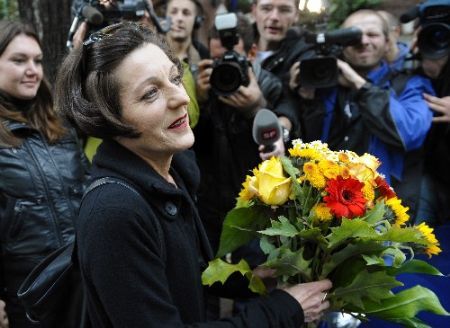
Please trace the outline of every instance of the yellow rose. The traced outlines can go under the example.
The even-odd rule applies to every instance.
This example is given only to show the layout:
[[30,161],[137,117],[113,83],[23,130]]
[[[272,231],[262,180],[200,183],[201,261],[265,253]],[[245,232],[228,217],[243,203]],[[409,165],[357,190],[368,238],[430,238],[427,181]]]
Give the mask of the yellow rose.
[[291,179],[284,176],[282,165],[278,158],[273,157],[269,160],[267,160],[260,164],[257,173],[258,187],[259,197],[265,204],[272,205],[283,205],[288,199],[290,194],[291,184]]

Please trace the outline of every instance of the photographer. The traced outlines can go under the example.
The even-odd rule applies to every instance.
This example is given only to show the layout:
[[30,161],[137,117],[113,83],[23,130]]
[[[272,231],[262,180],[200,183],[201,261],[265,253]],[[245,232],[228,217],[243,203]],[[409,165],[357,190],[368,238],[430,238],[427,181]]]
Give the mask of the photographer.
[[[447,43],[441,43],[439,47],[435,51],[430,53],[424,52],[418,49],[422,57],[420,70],[423,74],[431,79],[438,96],[423,94],[429,106],[434,112],[433,123],[425,145],[426,152],[424,178],[422,182],[421,193],[421,197],[416,222],[425,220],[433,224],[442,224],[450,222],[450,175],[449,171],[450,163],[450,85],[449,81],[450,71],[449,57],[450,47],[447,39]],[[449,29],[449,20],[445,23]],[[429,39],[430,43],[434,40]]]
[[68,36],[67,45],[69,48],[81,46],[88,34],[103,27],[117,22],[121,20],[130,20],[138,22],[145,25],[150,28],[160,30],[161,26],[153,11],[153,5],[151,0],[141,0],[129,1],[125,4],[124,0],[100,0],[96,1],[88,0],[74,0],[71,7],[73,19],[72,26]]
[[391,13],[383,10],[378,10],[377,12],[380,16],[384,18],[388,25],[389,29],[389,47],[386,54],[385,58],[389,65],[392,70],[401,71],[407,68],[412,68],[412,64],[406,60],[410,55],[410,50],[408,45],[400,40],[401,30],[400,20],[395,16]]
[[[200,215],[204,223],[214,251],[217,251],[223,220],[227,212],[235,206],[235,198],[241,189],[241,184],[247,173],[261,161],[258,147],[252,137],[252,127],[255,114],[262,108],[274,108],[279,103],[282,91],[281,82],[274,76],[257,65],[240,67],[239,71],[248,78],[247,85],[240,85],[235,92],[225,95],[218,95],[212,88],[210,81],[213,71],[217,69],[217,63],[230,64],[222,60],[225,52],[234,58],[241,58],[242,65],[246,54],[253,44],[251,36],[251,26],[244,16],[239,16],[237,27],[238,40],[236,45],[233,41],[225,48],[217,31],[212,32],[210,43],[210,50],[212,57],[217,59],[215,68],[212,60],[206,60],[200,63],[198,90],[207,95],[200,120],[195,130],[196,140],[194,147],[202,176],[198,200]],[[279,139],[273,152],[262,153],[263,158],[284,153],[283,141]],[[221,185],[220,197],[217,197],[216,185]],[[233,13],[219,17],[235,17]],[[227,88],[229,86],[221,84],[217,87]],[[234,62],[234,67],[240,66]]]
[[[304,56],[309,47],[303,40],[300,32],[294,27],[298,20],[298,12],[299,0],[254,0],[252,8],[252,15],[255,21],[256,33],[256,60],[263,68],[277,76],[283,82],[289,80],[289,71],[292,65]],[[286,84],[283,96],[284,100],[284,104],[278,106],[277,112],[283,124],[290,132],[292,139],[296,138],[301,135],[299,123],[298,110],[301,105],[300,100],[297,95],[290,93]]]
[[[353,26],[359,28],[363,34],[360,44],[346,47],[343,51],[343,61],[338,59],[339,77],[337,87],[312,90],[306,90],[300,86],[298,93],[306,99],[302,115],[303,137],[306,142],[318,139],[328,143],[331,149],[346,149],[361,154],[368,152],[379,158],[381,162],[380,170],[392,184],[401,198],[406,200],[409,206],[414,206],[417,202],[419,181],[414,179],[420,179],[422,156],[419,150],[422,146],[431,124],[432,114],[423,98],[423,93],[434,93],[430,82],[425,78],[413,75],[393,74],[383,59],[388,49],[388,28],[386,22],[374,10],[360,10],[350,15],[343,24],[345,28]],[[290,84],[293,90],[297,89],[299,71],[293,69]]]

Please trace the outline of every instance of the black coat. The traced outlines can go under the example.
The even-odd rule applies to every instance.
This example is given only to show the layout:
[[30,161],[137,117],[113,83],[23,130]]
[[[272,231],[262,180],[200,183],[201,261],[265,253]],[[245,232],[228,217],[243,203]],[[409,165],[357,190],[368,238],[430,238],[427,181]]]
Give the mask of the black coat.
[[82,166],[82,161],[86,161],[74,132],[72,131],[55,143],[50,145],[40,133],[23,123],[15,122],[6,122],[7,127],[15,134],[25,137],[23,144],[18,147],[0,148],[0,228],[1,262],[3,276],[2,286],[6,291],[9,297],[14,297],[21,282],[36,264],[52,251],[72,241],[74,236],[74,221],[77,216],[88,164]]
[[[199,211],[214,251],[217,251],[223,220],[228,212],[235,206],[236,200],[245,178],[261,161],[258,149],[258,144],[253,140],[252,131],[254,116],[249,117],[244,115],[241,110],[232,107],[220,101],[216,95],[210,94],[209,102],[201,114],[198,125],[194,128],[195,138],[194,149],[196,153],[201,173],[201,183],[199,193]],[[282,83],[276,76],[256,65],[254,69],[258,84],[264,97],[268,103],[268,108],[272,109],[281,102],[282,94]]]
[[142,159],[117,143],[105,140],[94,157],[93,178],[112,176],[123,179],[140,191],[142,198],[121,185],[113,184],[102,185],[89,193],[82,205],[77,226],[78,250],[82,273],[87,288],[88,312],[93,327],[146,327],[179,327],[185,325],[227,327],[299,327],[303,319],[301,309],[293,298],[285,292],[278,291],[252,307],[239,317],[214,323],[205,323],[204,289],[201,283],[201,272],[212,255],[209,244],[192,200],[198,184],[199,174],[192,152],[185,152],[175,155],[172,163],[171,172],[179,188],[170,184],[159,175]]

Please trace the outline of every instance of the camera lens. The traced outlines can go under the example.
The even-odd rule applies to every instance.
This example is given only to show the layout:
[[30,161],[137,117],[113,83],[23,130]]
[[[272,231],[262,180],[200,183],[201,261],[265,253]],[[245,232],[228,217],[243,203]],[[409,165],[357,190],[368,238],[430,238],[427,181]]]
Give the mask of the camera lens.
[[243,83],[241,69],[238,63],[234,62],[222,62],[214,68],[212,73],[210,77],[210,83],[213,90],[217,95],[223,95],[221,96],[229,95],[235,92]]
[[440,58],[448,54],[450,49],[450,29],[449,25],[442,23],[434,23],[425,26],[419,34],[418,39],[418,46],[421,53],[423,57],[428,58]]
[[337,84],[338,69],[337,68],[337,62],[335,57],[318,57],[302,60],[300,64],[300,72],[299,81],[301,85],[306,87],[321,88],[329,87],[333,86]]

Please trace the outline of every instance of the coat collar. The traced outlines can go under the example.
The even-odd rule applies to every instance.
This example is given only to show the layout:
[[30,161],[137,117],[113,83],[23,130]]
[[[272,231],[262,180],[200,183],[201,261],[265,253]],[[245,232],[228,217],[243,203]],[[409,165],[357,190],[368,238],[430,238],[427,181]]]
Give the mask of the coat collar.
[[[112,140],[105,140],[100,146],[93,160],[93,165],[98,173],[94,178],[102,176],[111,175],[127,179],[138,187],[148,192],[160,191],[170,194],[180,194],[179,190],[169,183],[141,158],[117,142]],[[175,180],[179,179],[178,183],[183,183],[190,194],[194,196],[198,187],[200,175],[193,152],[188,150],[174,155],[170,169],[173,174]]]

